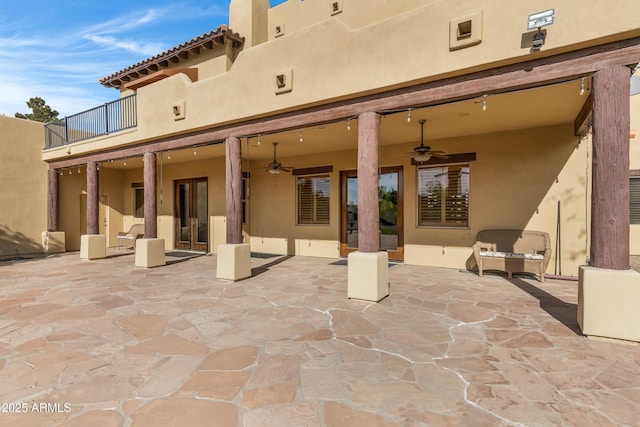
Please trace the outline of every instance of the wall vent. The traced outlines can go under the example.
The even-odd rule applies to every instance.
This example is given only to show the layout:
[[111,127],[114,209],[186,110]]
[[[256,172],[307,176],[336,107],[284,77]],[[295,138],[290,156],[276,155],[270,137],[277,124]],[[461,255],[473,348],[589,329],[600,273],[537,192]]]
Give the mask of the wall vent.
[[292,90],[292,86],[293,80],[292,81],[293,72],[291,68],[286,70],[276,73],[275,78],[275,94],[277,95],[293,91]]
[[456,50],[476,45],[481,43],[483,30],[482,27],[482,12],[476,12],[476,13],[454,19],[450,21],[450,51]]
[[343,4],[342,0],[333,0],[335,1],[331,1],[331,16],[336,15],[342,13],[343,9]]

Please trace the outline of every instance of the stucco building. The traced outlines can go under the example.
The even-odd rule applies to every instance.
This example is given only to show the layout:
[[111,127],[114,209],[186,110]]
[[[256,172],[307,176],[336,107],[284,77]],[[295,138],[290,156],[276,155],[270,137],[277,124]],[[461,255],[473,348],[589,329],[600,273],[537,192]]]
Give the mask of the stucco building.
[[44,252],[41,240],[42,231],[46,229],[47,221],[47,164],[42,162],[41,155],[44,131],[42,123],[4,116],[0,116],[0,181],[2,185],[0,192],[0,260],[16,257],[39,256]]
[[[117,246],[117,233],[144,222],[145,238],[137,247],[136,262],[145,267],[161,264],[165,249],[203,250],[218,254],[218,276],[235,280],[248,275],[249,251],[335,258],[349,256],[349,295],[377,301],[387,294],[387,259],[413,264],[473,270],[472,247],[479,231],[489,229],[539,230],[550,234],[553,250],[547,273],[578,276],[580,266],[588,264],[606,277],[628,271],[630,253],[640,253],[639,226],[630,226],[629,185],[640,166],[636,144],[630,145],[630,78],[640,59],[640,6],[633,0],[622,0],[613,12],[606,3],[571,0],[531,3],[500,1],[288,1],[270,9],[268,0],[231,0],[228,24],[101,79],[101,84],[119,91],[120,99],[97,110],[49,125],[43,159],[48,165],[48,237],[66,240],[66,250],[79,250],[89,259],[100,255],[104,246]],[[581,269],[581,290],[592,271]],[[640,107],[633,101],[635,120]]]

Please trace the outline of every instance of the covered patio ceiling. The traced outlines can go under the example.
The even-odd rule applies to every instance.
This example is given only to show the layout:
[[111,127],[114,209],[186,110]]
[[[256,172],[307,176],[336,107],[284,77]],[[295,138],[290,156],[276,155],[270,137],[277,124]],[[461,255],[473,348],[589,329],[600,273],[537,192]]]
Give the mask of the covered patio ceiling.
[[[486,110],[483,110],[483,97],[424,108],[407,109],[381,112],[381,144],[420,144],[420,119],[426,119],[424,141],[440,140],[438,145],[431,148],[446,151],[446,139],[450,138],[534,128],[563,124],[573,124],[589,95],[591,84],[587,78],[584,83],[585,91],[581,96],[582,79],[568,82],[508,93],[488,94],[486,98]],[[243,158],[258,159],[270,159],[273,155],[272,142],[278,142],[278,159],[316,153],[340,151],[357,149],[357,118],[350,119],[350,130],[347,120],[311,127],[270,134],[252,136],[247,139],[243,137]],[[162,152],[162,161],[165,165],[209,158],[223,157],[225,152],[223,144],[190,147],[182,149]],[[135,169],[143,166],[140,158],[123,159],[104,163],[102,167],[118,169]]]

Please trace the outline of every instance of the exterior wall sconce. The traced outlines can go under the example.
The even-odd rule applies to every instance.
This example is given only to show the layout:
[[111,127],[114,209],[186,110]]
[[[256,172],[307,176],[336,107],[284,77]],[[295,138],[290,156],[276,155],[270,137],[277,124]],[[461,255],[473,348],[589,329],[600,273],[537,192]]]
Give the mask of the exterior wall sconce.
[[538,51],[543,47],[546,36],[546,33],[543,33],[540,28],[539,28],[537,33],[533,35],[531,51]]
[[547,26],[553,24],[555,14],[554,9],[552,9],[541,12],[536,13],[528,16],[528,23],[527,30],[539,29],[543,27],[543,26]]
[[547,33],[542,31],[542,27],[553,24],[555,13],[554,9],[550,9],[545,11],[536,13],[528,16],[527,30],[532,30],[537,29],[537,32],[533,36],[531,44],[531,52],[539,51],[545,43]]

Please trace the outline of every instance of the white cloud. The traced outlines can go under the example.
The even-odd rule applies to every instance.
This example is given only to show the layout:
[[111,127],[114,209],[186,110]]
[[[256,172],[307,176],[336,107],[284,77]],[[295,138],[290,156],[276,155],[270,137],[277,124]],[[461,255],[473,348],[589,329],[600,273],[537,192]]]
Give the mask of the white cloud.
[[152,56],[166,50],[163,44],[152,42],[141,42],[130,40],[119,40],[110,36],[90,35],[86,35],[85,38],[109,49],[123,49],[138,54]]
[[136,12],[114,18],[110,20],[87,27],[81,31],[82,35],[88,35],[95,34],[99,35],[106,34],[113,34],[120,33],[132,30],[148,24],[162,17],[163,13],[161,10],[152,9],[142,12]]
[[[57,16],[49,16],[44,13],[34,13],[25,8],[23,13],[13,13],[10,20],[0,16],[0,105],[0,114],[12,115],[16,112],[29,112],[25,102],[31,97],[40,96],[63,116],[73,114],[117,98],[118,90],[102,88],[97,79],[103,77],[157,54],[214,28],[226,17],[228,0],[196,0],[162,5],[162,1],[148,1],[154,6],[116,16],[87,14],[96,10],[87,6],[83,12],[87,16],[68,21],[59,18],[71,16],[62,9],[56,9]],[[95,22],[95,16],[110,16],[101,22]]]

